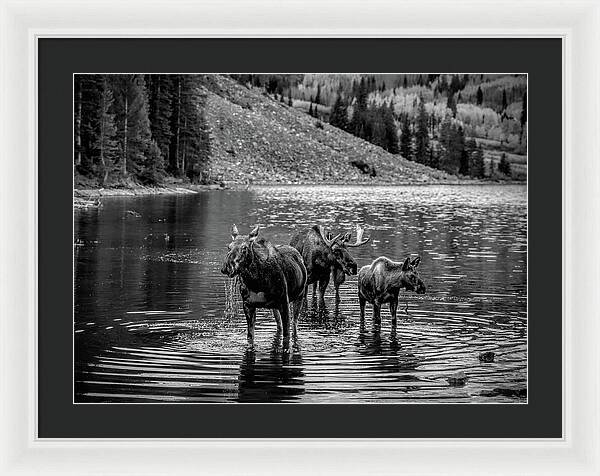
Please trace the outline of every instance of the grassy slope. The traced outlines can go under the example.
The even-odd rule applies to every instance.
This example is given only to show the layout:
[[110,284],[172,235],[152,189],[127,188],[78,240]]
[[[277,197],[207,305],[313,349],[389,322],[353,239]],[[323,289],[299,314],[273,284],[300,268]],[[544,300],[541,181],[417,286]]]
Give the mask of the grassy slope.
[[[325,123],[322,129],[317,127],[315,119],[293,108],[267,97],[258,89],[249,89],[225,77],[213,77],[206,80],[207,102],[207,121],[211,130],[211,178],[227,182],[244,183],[251,181],[259,183],[453,183],[458,181],[457,177],[406,160]],[[374,179],[350,165],[351,160],[363,159],[377,170],[377,175]]]

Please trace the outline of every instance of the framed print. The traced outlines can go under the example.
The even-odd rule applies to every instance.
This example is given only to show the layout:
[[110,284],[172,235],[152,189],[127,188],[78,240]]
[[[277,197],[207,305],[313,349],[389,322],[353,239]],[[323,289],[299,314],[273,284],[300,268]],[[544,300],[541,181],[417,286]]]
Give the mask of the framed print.
[[[537,221],[537,206],[558,207],[559,195],[528,193],[529,143],[539,131],[534,110],[551,119],[560,111],[536,106],[527,93],[533,86],[551,96],[560,94],[559,72],[562,48],[559,39],[550,40],[256,39],[246,39],[38,40],[39,54],[51,68],[40,68],[41,108],[59,114],[61,58],[92,58],[97,69],[107,46],[141,60],[162,46],[187,58],[195,52],[220,51],[227,65],[203,65],[210,72],[115,73],[108,60],[105,73],[76,69],[69,89],[74,157],[70,179],[74,184],[72,280],[42,280],[41,295],[64,295],[64,312],[73,295],[72,332],[62,345],[58,334],[51,339],[57,350],[39,356],[43,369],[63,350],[61,361],[72,358],[72,395],[52,384],[58,377],[49,369],[40,371],[40,390],[91,420],[97,412],[126,407],[131,418],[155,415],[155,436],[242,436],[299,437],[378,436],[413,437],[445,432],[447,436],[561,436],[560,379],[540,380],[559,355],[560,313],[544,314],[545,334],[529,334],[541,309],[559,307],[558,291],[540,301],[538,289],[559,291],[549,263],[530,270],[528,263],[559,250],[558,223]],[[494,64],[508,73],[399,73],[395,72],[349,73],[360,49],[377,50],[383,60],[401,50],[431,59],[445,48],[461,51],[469,59],[480,47],[501,58],[507,49],[522,51],[522,63]],[[83,428],[40,400],[40,435],[84,435],[92,426]],[[303,72],[317,52],[329,51],[329,72],[282,73],[269,64],[278,51],[290,51]],[[560,181],[560,134],[546,140],[544,174],[552,190]],[[225,426],[181,424],[179,412],[230,422]],[[43,298],[40,315],[41,335],[50,335],[57,324],[44,316],[54,306]],[[40,149],[51,153],[56,121],[40,128]],[[422,420],[426,423],[380,428],[376,422],[385,414],[398,421]],[[140,430],[102,417],[105,434]],[[40,186],[58,180],[55,164],[45,159]],[[543,69],[518,72],[533,55],[549,58]],[[261,427],[254,423],[278,413],[291,425]],[[473,417],[494,412],[501,416],[493,427]],[[253,64],[259,73],[213,73]],[[63,227],[44,229],[48,246]],[[539,233],[546,237],[544,247],[527,248]],[[544,369],[537,369],[529,355],[544,356]],[[327,412],[330,425],[317,426],[321,412]],[[63,261],[55,245],[47,259]],[[561,126],[553,121],[544,123],[543,131]],[[348,411],[353,414],[353,429],[346,428]],[[152,404],[160,404],[166,418],[162,419]],[[459,433],[451,419],[463,422]]]
[[[93,14],[89,6],[74,7],[69,21],[17,2],[5,5],[4,34],[16,47],[4,50],[3,63],[16,75],[4,75],[6,185],[3,190],[7,231],[3,249],[3,396],[6,423],[2,443],[6,473],[147,473],[268,474],[293,460],[292,474],[480,473],[491,466],[503,474],[598,474],[597,430],[598,360],[594,314],[598,253],[590,241],[597,238],[598,74],[597,4],[556,5],[544,11],[544,28],[531,21],[534,1],[510,6],[454,7],[383,3],[364,8],[352,4],[334,20],[335,3],[318,4],[326,15],[310,26],[308,5],[292,4],[275,13],[269,3],[233,4],[234,16],[218,5],[110,5],[111,17]],[[498,17],[498,30],[481,30],[492,13]],[[126,27],[113,18],[129,18],[140,12]],[[29,98],[30,108],[18,107],[21,97]]]

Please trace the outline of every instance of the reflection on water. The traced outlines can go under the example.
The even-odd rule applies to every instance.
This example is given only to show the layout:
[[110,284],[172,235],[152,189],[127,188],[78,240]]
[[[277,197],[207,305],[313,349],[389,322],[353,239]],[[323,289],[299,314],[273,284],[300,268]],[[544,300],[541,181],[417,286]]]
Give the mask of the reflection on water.
[[[526,306],[526,190],[525,186],[295,187],[257,187],[248,191],[208,191],[196,195],[106,199],[100,210],[75,211],[75,402],[348,402],[525,402],[527,321]],[[236,223],[241,233],[260,223],[263,235],[276,243],[287,243],[294,230],[318,223],[337,231],[353,229],[356,222],[366,224],[370,244],[352,250],[360,267],[383,254],[398,260],[410,254],[423,256],[419,271],[428,288],[427,295],[407,295],[401,298],[397,331],[391,329],[388,309],[382,309],[381,325],[372,322],[369,305],[365,321],[360,323],[355,277],[349,277],[341,289],[341,302],[336,306],[332,288],[326,296],[327,309],[319,310],[310,295],[308,309],[300,318],[298,338],[285,347],[270,312],[258,310],[254,349],[247,349],[245,320],[235,288],[219,271],[226,249],[231,223]],[[465,386],[448,386],[447,376],[462,369],[469,377]],[[484,351],[494,351],[495,362],[481,363],[477,356]],[[136,210],[141,218],[126,212]]]

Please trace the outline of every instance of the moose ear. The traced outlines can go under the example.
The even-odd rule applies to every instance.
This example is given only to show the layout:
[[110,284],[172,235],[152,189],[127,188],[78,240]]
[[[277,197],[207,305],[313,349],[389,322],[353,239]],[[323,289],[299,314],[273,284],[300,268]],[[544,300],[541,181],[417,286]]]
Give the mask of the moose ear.
[[232,240],[235,240],[239,233],[236,225],[234,223],[231,228],[231,232]]
[[342,240],[340,240],[344,243],[349,242],[351,238],[351,233],[349,232],[344,234]]
[[418,256],[410,262],[412,267],[416,267],[420,264],[421,260],[421,258],[422,257]]
[[249,233],[249,238],[252,240],[256,239],[258,237],[259,231],[260,229],[258,225]]
[[408,256],[403,263],[402,267],[402,271],[406,271],[409,270],[410,266],[410,259]]

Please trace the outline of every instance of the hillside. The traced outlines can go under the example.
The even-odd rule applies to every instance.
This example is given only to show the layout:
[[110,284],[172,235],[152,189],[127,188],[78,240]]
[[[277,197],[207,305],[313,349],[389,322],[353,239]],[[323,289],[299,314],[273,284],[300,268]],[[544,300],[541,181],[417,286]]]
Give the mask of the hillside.
[[409,183],[447,183],[458,182],[458,177],[404,159],[398,155],[392,155],[381,148],[311,117],[297,109],[275,100],[260,88],[246,87],[227,77],[213,75],[205,77],[202,84],[206,98],[204,113],[210,139],[207,180],[229,183]]

